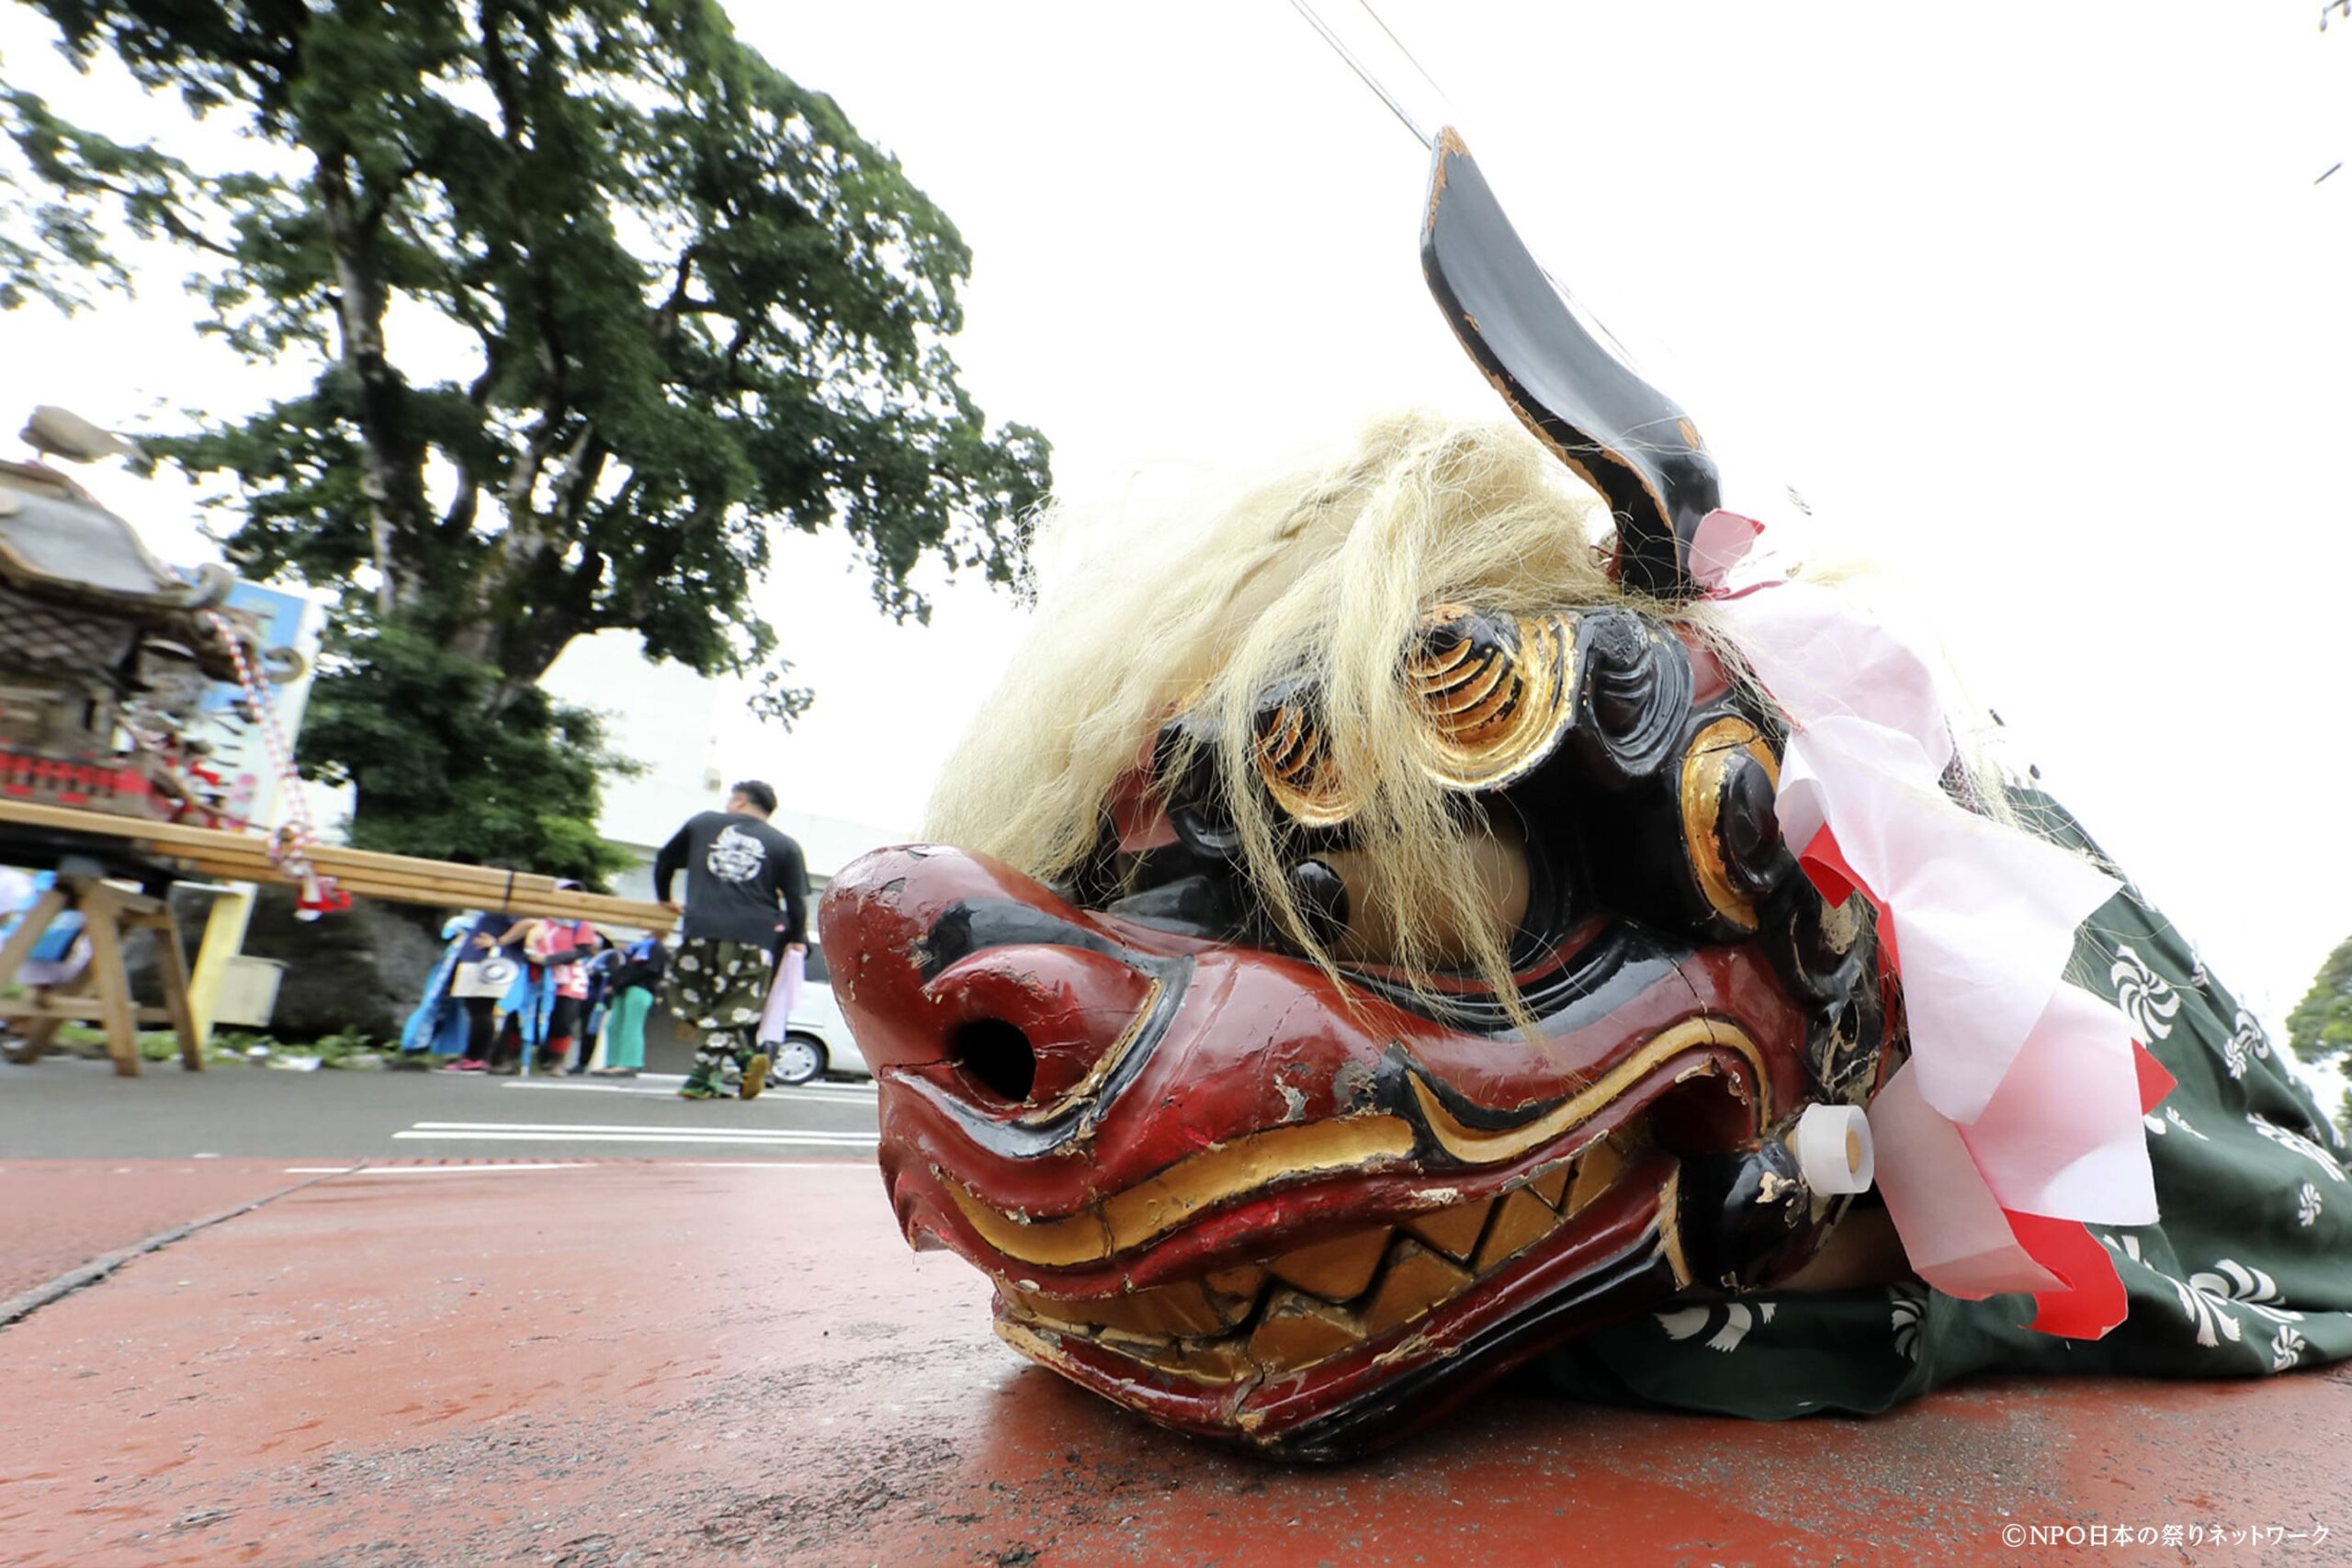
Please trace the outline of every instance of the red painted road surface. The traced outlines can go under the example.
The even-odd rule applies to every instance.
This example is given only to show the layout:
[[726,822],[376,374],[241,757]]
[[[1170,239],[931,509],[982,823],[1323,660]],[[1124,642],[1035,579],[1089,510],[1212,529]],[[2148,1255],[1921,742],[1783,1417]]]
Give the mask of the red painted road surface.
[[192,1160],[29,1161],[0,1167],[0,1303],[104,1256],[135,1246],[145,1238],[266,1198],[309,1178],[285,1174],[290,1161],[282,1159]]
[[[1508,1393],[1417,1444],[1351,1468],[1282,1470],[1148,1429],[1017,1359],[989,1337],[980,1280],[951,1257],[908,1255],[893,1233],[872,1168],[616,1163],[553,1169],[389,1167],[323,1178],[258,1162],[190,1177],[177,1161],[145,1168],[160,1199],[130,1204],[113,1161],[17,1165],[0,1171],[0,1240],[26,1236],[26,1205],[84,1204],[97,1251],[123,1246],[122,1220],[181,1223],[220,1211],[252,1177],[284,1195],[144,1256],[0,1332],[0,1561],[12,1565],[346,1564],[353,1568],[516,1562],[594,1568],[645,1564],[1370,1564],[2343,1563],[2352,1559],[2352,1374],[2315,1372],[2262,1384],[1979,1383],[1883,1418],[1763,1425],[1600,1409]],[[2006,1546],[2004,1531],[2066,1525],[2245,1531],[2244,1546]]]

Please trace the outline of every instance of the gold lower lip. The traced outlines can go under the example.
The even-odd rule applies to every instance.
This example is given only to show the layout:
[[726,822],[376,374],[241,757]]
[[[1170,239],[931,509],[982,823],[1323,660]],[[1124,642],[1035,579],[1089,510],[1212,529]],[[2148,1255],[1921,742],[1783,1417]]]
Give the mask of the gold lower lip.
[[[1060,1299],[1009,1280],[997,1281],[1004,1310],[998,1332],[1017,1348],[1049,1365],[1060,1365],[1059,1341],[1079,1340],[1116,1353],[1162,1374],[1205,1384],[1227,1384],[1304,1371],[1403,1330],[1466,1292],[1553,1234],[1612,1188],[1647,1145],[1638,1125],[1590,1145],[1575,1156],[1541,1167],[1498,1193],[1435,1209],[1392,1226],[1376,1226],[1190,1280],[1102,1299]],[[1663,1201],[1672,1213],[1675,1179],[1669,1176]]]
[[1147,1024],[1160,1005],[1166,987],[1159,977],[1151,977],[1143,998],[1118,1039],[1069,1091],[1050,1104],[1017,1118],[1021,1126],[1045,1126],[1095,1100],[1106,1080],[1142,1039]]
[[1414,1148],[1414,1130],[1403,1118],[1385,1114],[1371,1114],[1262,1131],[1204,1151],[1102,1201],[1098,1209],[1062,1218],[1034,1220],[986,1205],[944,1170],[933,1169],[942,1188],[980,1236],[1009,1259],[1048,1267],[1069,1267],[1100,1260],[1173,1230],[1194,1214],[1230,1199],[1263,1190],[1278,1181],[1360,1168],[1405,1158]]
[[[1261,1131],[1189,1156],[1080,1213],[1041,1220],[997,1209],[974,1195],[943,1168],[932,1173],[966,1220],[988,1245],[1013,1262],[1061,1269],[1094,1263],[1161,1236],[1208,1209],[1301,1179],[1374,1168],[1408,1159],[1417,1145],[1414,1122],[1388,1112],[1366,1114]],[[1744,1057],[1759,1089],[1753,1099],[1759,1127],[1766,1113],[1765,1072],[1760,1051],[1746,1032],[1724,1021],[1700,1016],[1668,1027],[1570,1100],[1517,1126],[1496,1130],[1473,1128],[1450,1112],[1419,1072],[1410,1076],[1419,1118],[1432,1141],[1462,1167],[1499,1165],[1559,1138],[1640,1084],[1673,1056],[1713,1045]],[[1702,1061],[1691,1072],[1720,1071],[1718,1064]]]
[[[1500,1163],[1542,1145],[1584,1122],[1630,1090],[1672,1056],[1711,1045],[1735,1052],[1747,1062],[1759,1090],[1753,1100],[1760,1129],[1765,1112],[1765,1070],[1759,1048],[1745,1032],[1724,1021],[1699,1016],[1669,1027],[1580,1092],[1545,1114],[1508,1129],[1489,1130],[1473,1128],[1450,1113],[1420,1074],[1413,1076],[1412,1086],[1421,1116],[1435,1141],[1453,1158],[1470,1166]],[[1692,1071],[1714,1070],[1713,1064],[1699,1064]]]

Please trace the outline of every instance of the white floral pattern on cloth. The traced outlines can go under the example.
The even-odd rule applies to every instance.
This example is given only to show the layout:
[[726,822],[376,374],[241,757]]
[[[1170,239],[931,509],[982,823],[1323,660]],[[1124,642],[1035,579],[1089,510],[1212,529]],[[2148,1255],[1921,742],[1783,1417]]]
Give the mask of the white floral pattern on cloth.
[[2282,1324],[2270,1344],[2272,1362],[2271,1370],[2275,1372],[2290,1370],[2299,1363],[2307,1343],[2293,1327]]
[[2233,1035],[2224,1043],[2222,1048],[2226,1069],[2233,1079],[2241,1079],[2253,1059],[2268,1059],[2270,1053],[2267,1038],[2258,1021],[2249,1012],[2241,1009],[2235,1014]]
[[2303,1314],[2272,1305],[2281,1295],[2273,1277],[2228,1258],[2216,1259],[2211,1269],[2192,1273],[2185,1280],[2165,1272],[2145,1260],[2137,1235],[2101,1235],[2098,1240],[2167,1285],[2177,1294],[2185,1317],[2194,1328],[2197,1345],[2216,1349],[2224,1338],[2233,1344],[2244,1342],[2244,1326],[2238,1312],[2250,1312],[2281,1325],[2303,1321]]
[[2299,1225],[2308,1228],[2315,1224],[2323,1210],[2321,1193],[2312,1182],[2302,1182],[2298,1197],[2297,1214]]
[[2130,944],[2119,944],[2109,974],[2119,1009],[2132,1020],[2143,1041],[2152,1042],[2167,1037],[2172,1032],[2171,1019],[2180,1010],[2181,999],[2170,983],[2154,970]]
[[1922,1327],[1926,1311],[1927,1292],[1923,1288],[1908,1285],[1896,1285],[1890,1288],[1891,1325],[1894,1347],[1897,1354],[1915,1363],[1919,1359]]
[[2275,1280],[2267,1273],[2226,1258],[2216,1260],[2214,1271],[2190,1274],[2188,1283],[2199,1292],[2278,1323],[2301,1322],[2304,1314],[2271,1304],[2282,1299]]
[[1759,1321],[1770,1324],[1776,1310],[1775,1303],[1768,1302],[1752,1308],[1745,1303],[1734,1303],[1721,1305],[1701,1304],[1653,1314],[1671,1340],[1689,1340],[1705,1330],[1721,1309],[1724,1320],[1705,1343],[1707,1348],[1725,1354],[1736,1349]]
[[2210,1143],[2211,1139],[2192,1126],[2177,1109],[2167,1106],[2159,1112],[2153,1112],[2143,1115],[2143,1121],[2151,1135],[2166,1135],[2175,1127],[2192,1137]]
[[2257,1114],[2248,1113],[2246,1120],[2258,1134],[2310,1160],[2320,1168],[2335,1182],[2345,1183],[2347,1179],[2344,1168],[2330,1152],[2308,1137],[2278,1125]]

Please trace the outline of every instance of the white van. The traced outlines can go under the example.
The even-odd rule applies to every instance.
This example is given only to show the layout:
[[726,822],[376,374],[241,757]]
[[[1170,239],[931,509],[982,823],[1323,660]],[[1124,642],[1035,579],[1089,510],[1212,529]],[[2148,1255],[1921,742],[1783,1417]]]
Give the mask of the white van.
[[769,1082],[785,1085],[801,1085],[825,1076],[870,1078],[872,1074],[851,1035],[835,999],[820,947],[812,942],[806,956],[806,978],[782,1041],[763,1043],[773,1060]]

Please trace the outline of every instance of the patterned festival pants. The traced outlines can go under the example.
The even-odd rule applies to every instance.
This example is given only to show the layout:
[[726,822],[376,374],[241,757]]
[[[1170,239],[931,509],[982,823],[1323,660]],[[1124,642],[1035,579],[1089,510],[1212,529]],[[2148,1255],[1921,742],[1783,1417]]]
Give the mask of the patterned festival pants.
[[751,1034],[759,1023],[774,977],[775,957],[764,945],[696,938],[684,938],[670,968],[670,996],[673,1011],[700,1036],[691,1080],[715,1085],[729,1060],[741,1065],[751,1055]]

